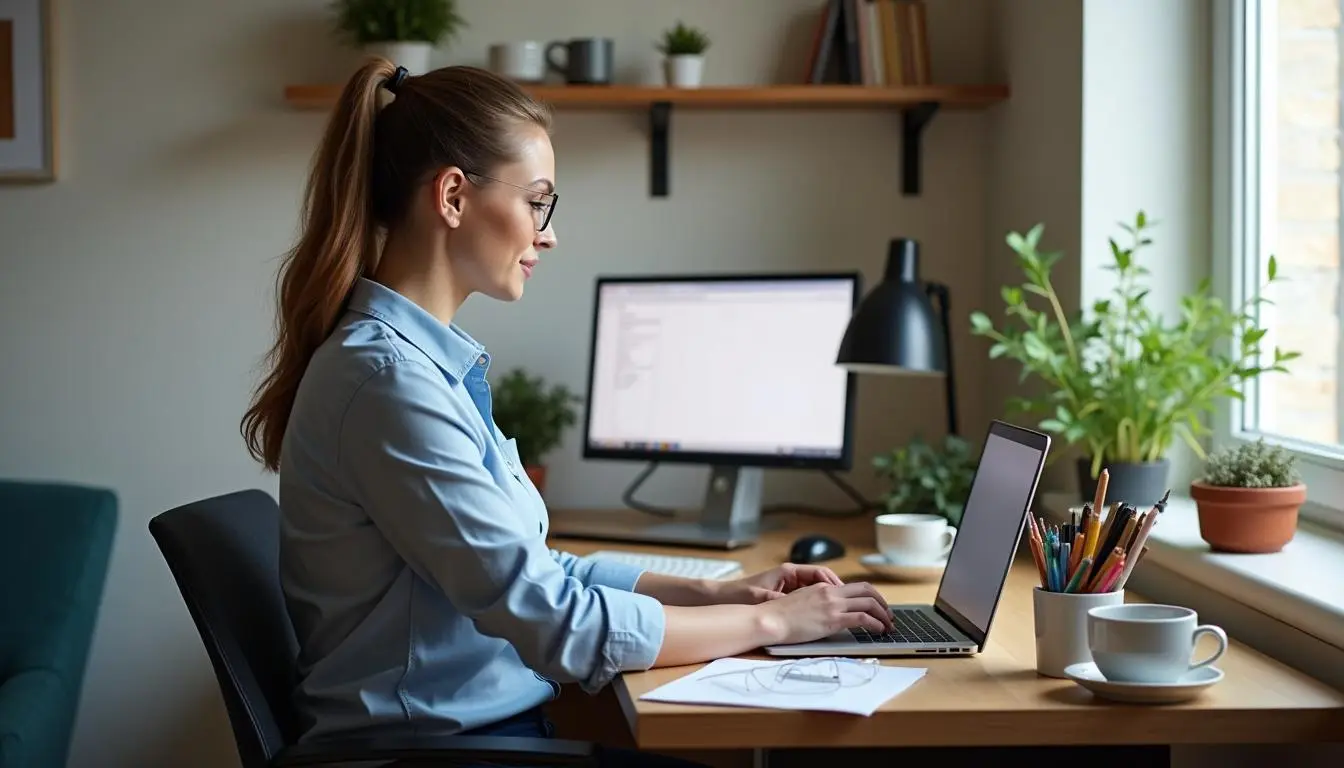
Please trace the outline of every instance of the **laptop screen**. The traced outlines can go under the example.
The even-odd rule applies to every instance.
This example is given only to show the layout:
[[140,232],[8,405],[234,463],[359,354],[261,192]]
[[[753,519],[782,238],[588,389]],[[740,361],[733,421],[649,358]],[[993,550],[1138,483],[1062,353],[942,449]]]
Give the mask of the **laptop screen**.
[[972,638],[983,644],[1019,540],[1026,514],[1033,500],[1048,441],[1044,436],[995,423],[988,434],[955,540],[938,592],[938,605],[944,609],[951,609],[974,628]]

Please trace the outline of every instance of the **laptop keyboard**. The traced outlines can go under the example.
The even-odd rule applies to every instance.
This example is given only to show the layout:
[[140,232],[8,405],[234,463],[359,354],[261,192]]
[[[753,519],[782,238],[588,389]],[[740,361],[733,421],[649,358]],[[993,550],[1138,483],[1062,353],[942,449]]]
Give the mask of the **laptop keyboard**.
[[935,624],[922,611],[909,609],[899,609],[892,612],[894,628],[890,633],[874,634],[863,628],[855,628],[848,630],[858,642],[895,643],[953,642],[954,638]]

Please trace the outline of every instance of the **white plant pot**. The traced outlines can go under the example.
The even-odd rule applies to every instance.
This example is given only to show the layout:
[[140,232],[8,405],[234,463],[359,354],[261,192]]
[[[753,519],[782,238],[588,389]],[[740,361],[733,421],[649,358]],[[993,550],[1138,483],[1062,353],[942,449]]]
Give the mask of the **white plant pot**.
[[666,57],[664,61],[664,71],[667,85],[671,87],[696,88],[700,86],[702,82],[704,65],[704,57],[700,55],[672,55]]
[[387,42],[367,43],[362,47],[366,54],[383,56],[392,62],[394,66],[404,66],[410,75],[415,76],[424,74],[430,70],[430,58],[433,47],[429,42],[407,41],[385,41]]

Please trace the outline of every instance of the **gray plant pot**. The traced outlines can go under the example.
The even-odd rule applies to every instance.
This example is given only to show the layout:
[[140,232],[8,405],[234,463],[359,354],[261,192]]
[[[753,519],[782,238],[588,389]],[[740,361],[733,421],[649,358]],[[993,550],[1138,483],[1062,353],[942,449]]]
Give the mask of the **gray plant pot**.
[[[1167,492],[1170,467],[1170,461],[1165,458],[1154,462],[1138,463],[1111,463],[1102,465],[1109,473],[1106,497],[1102,504],[1108,504],[1121,501],[1142,508],[1151,507]],[[1080,457],[1077,461],[1077,475],[1081,501],[1088,502],[1094,501],[1098,480],[1090,475],[1091,459]]]

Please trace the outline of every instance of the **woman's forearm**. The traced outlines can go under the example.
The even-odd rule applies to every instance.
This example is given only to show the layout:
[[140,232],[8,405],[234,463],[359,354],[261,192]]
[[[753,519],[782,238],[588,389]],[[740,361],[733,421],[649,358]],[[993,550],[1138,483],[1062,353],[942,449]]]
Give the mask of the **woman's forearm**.
[[654,663],[654,667],[673,666],[698,663],[739,654],[779,641],[785,631],[760,605],[725,604],[694,607],[665,605],[665,631],[663,643]]
[[672,576],[645,571],[637,580],[633,591],[652,597],[666,606],[708,606],[716,602],[713,597],[714,587],[710,581],[701,579],[692,579]]

